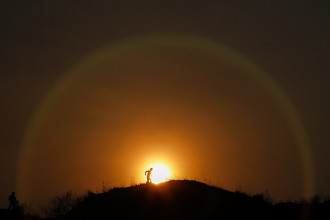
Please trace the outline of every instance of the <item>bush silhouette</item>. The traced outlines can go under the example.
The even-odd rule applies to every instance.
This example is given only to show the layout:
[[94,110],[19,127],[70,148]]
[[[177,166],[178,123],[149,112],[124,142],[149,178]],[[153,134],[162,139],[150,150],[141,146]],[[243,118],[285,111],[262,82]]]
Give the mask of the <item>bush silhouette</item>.
[[57,218],[62,217],[64,216],[78,204],[82,201],[82,197],[80,197],[76,195],[71,191],[67,191],[67,192],[61,195],[55,197],[51,199],[50,200],[47,207],[46,207],[41,208],[42,214],[48,218]]

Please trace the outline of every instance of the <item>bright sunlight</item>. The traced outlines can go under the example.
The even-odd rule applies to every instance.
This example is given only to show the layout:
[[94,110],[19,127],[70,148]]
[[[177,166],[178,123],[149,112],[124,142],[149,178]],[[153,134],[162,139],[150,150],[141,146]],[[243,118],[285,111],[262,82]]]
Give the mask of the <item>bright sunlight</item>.
[[158,163],[156,164],[151,164],[153,165],[149,166],[153,168],[151,175],[151,179],[153,184],[154,183],[157,184],[169,180],[171,174],[170,170],[166,165]]

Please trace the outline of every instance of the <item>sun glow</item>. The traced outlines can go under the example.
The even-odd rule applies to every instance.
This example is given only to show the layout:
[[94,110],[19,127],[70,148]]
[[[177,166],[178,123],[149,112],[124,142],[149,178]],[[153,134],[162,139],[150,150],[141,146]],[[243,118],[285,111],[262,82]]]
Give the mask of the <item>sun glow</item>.
[[170,169],[165,165],[164,164],[156,163],[158,164],[153,164],[149,167],[153,168],[151,175],[152,184],[153,183],[157,184],[163,182],[168,181],[171,175]]

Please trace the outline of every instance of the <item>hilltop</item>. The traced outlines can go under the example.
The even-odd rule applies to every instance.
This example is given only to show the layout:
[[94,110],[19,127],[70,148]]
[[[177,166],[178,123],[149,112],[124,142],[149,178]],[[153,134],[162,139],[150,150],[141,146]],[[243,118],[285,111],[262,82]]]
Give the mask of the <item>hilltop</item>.
[[134,186],[126,188],[116,188],[104,193],[90,196],[83,202],[69,213],[65,219],[73,218],[78,219],[86,217],[88,218],[105,219],[116,217],[121,218],[162,219],[205,219],[212,218],[216,216],[221,218],[228,217],[239,216],[243,213],[254,216],[262,214],[256,210],[261,209],[266,210],[268,205],[261,200],[254,199],[244,194],[231,192],[218,188],[209,186],[200,182],[184,180],[173,180],[168,182],[162,183],[156,185],[152,184],[146,184]]
[[[310,203],[296,203],[290,202],[274,204],[265,201],[263,194],[258,194],[254,196],[250,196],[240,192],[232,192],[216,187],[210,186],[200,182],[188,180],[172,180],[158,184],[144,184],[120,188],[114,188],[106,192],[97,194],[91,193],[79,200],[75,204],[65,215],[58,215],[56,219],[61,219],[65,220],[74,219],[223,219],[298,219],[322,219],[329,219],[330,201]],[[30,219],[26,216],[14,217],[8,218],[8,212],[5,216],[0,214],[0,218],[7,216],[7,219]]]
[[[262,194],[250,196],[240,192],[232,192],[216,187],[210,186],[200,182],[188,180],[172,180],[157,185],[151,184],[144,184],[123,188],[115,188],[100,194],[91,194],[87,197],[67,214],[63,219],[157,219],[245,219],[249,218],[254,219],[300,219],[301,215],[308,216],[312,209],[306,209],[303,205],[290,202],[286,203],[280,203],[276,205],[271,204],[265,201]],[[328,206],[317,206],[318,215],[314,214],[313,218],[319,217],[324,211],[325,214]]]

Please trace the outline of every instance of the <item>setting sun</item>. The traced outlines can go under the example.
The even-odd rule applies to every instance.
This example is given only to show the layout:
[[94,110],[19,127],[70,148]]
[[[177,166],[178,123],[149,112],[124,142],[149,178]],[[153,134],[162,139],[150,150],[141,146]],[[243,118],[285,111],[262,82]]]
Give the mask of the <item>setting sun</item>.
[[151,176],[152,183],[158,184],[159,183],[167,181],[170,178],[171,174],[170,170],[166,165],[157,163],[158,164],[151,164],[153,165],[149,166],[153,168]]

